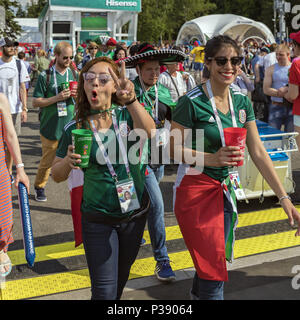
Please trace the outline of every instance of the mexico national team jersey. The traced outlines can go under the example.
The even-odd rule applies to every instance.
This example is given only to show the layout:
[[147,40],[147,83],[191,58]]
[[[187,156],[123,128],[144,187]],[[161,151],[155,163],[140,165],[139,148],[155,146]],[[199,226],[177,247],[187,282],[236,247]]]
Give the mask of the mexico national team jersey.
[[[234,232],[237,222],[236,199],[228,175],[228,167],[204,167],[203,174],[195,168],[193,168],[186,164],[181,164],[178,169],[177,177],[174,189],[174,212],[197,271],[198,276],[202,279],[222,281],[228,281],[228,276],[226,266],[226,260],[233,261]],[[216,153],[222,145],[219,131],[211,103],[204,92],[203,88],[199,86],[190,91],[180,99],[173,114],[173,120],[184,127],[191,129],[193,135],[191,148],[196,150],[195,132],[198,128],[204,130],[204,153]],[[238,127],[244,127],[246,122],[255,120],[254,113],[249,99],[241,93],[230,90],[234,108],[236,120]],[[232,221],[228,235],[228,239],[225,248],[224,229],[224,193],[231,203],[232,209]],[[224,114],[219,111],[219,116],[224,128],[233,126],[231,112]]]
[[112,59],[113,59],[114,55],[114,51],[112,50],[106,51],[108,52],[103,52],[99,50],[96,54],[96,57],[108,57]]
[[[198,86],[191,90],[184,96],[180,98],[171,119],[184,127],[192,129],[192,149],[196,150],[196,129],[204,129],[204,152],[209,153],[216,153],[222,146],[220,135],[212,106],[202,87]],[[238,127],[244,127],[246,122],[255,120],[255,117],[252,105],[248,97],[237,91],[230,89]],[[228,176],[228,167],[223,167],[219,168],[215,167],[205,167],[203,172],[214,179],[222,181]],[[218,112],[224,128],[233,126],[230,110],[226,115],[219,111]]]
[[[74,106],[75,102],[72,96],[69,99],[65,100],[67,107],[67,116],[60,117],[58,116],[57,105],[56,103],[50,105],[46,107],[41,108],[40,123],[40,133],[46,138],[50,140],[59,140],[62,134],[62,130],[67,123],[73,119],[74,115]],[[47,85],[47,75],[45,70],[39,75],[37,83],[34,90],[33,97],[38,98],[48,98],[56,96],[56,88],[53,75],[53,69],[50,69],[49,83]],[[72,71],[68,68],[62,76],[57,70],[56,72],[57,86],[58,92],[62,91],[61,85],[62,83],[76,80],[78,79],[74,79]]]
[[[96,220],[101,213],[107,216],[119,218],[124,218],[131,215],[133,211],[122,214],[116,188],[115,182],[110,173],[101,151],[93,134],[93,139],[89,164],[88,168],[83,169],[84,174],[83,195],[81,206],[81,212],[87,214]],[[140,145],[137,139],[129,142],[129,135],[133,129],[133,121],[127,109],[119,107],[115,112],[121,136],[124,142],[124,146],[127,147],[127,153],[129,162],[130,172],[134,182],[138,198],[141,204],[142,195],[144,190],[145,170],[145,166],[140,164],[140,162],[134,163],[130,161],[130,156],[128,152],[137,154],[137,159],[139,159]],[[119,182],[128,178],[122,155],[119,149],[119,144],[115,134],[113,123],[109,130],[104,133],[99,133],[101,140],[105,147],[111,162],[118,177]],[[72,145],[72,130],[76,129],[76,121],[71,121],[65,127],[56,153],[57,157],[62,158],[66,157],[68,145]]]

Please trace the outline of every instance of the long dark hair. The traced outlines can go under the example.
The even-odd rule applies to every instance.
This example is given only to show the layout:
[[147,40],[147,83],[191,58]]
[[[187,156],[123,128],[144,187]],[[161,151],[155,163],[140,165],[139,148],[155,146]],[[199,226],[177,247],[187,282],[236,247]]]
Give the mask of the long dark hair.
[[[219,51],[222,47],[229,46],[233,47],[234,49],[237,53],[239,56],[241,53],[241,49],[237,42],[233,39],[230,37],[226,35],[218,35],[209,40],[206,44],[204,52],[205,52],[205,62],[207,63],[208,59],[211,58],[215,57],[215,56]],[[205,77],[208,78],[210,76],[208,68],[205,65]]]
[[[90,114],[90,112],[91,108],[84,89],[84,82],[83,73],[87,72],[92,66],[98,63],[103,62],[108,63],[112,70],[113,70],[117,77],[120,77],[119,68],[115,62],[111,59],[107,57],[100,57],[89,61],[83,68],[80,74],[79,78],[77,96],[76,101],[75,114],[76,112],[75,118],[77,123],[78,122],[82,121],[83,124],[86,124],[87,118]],[[115,93],[112,96],[112,102],[117,103],[118,103]]]
[[209,58],[213,58],[222,47],[227,46],[231,46],[234,48],[238,55],[240,55],[241,51],[240,47],[235,40],[230,37],[226,35],[218,35],[220,36],[216,36],[211,39],[206,43],[204,53],[205,51],[205,61]]

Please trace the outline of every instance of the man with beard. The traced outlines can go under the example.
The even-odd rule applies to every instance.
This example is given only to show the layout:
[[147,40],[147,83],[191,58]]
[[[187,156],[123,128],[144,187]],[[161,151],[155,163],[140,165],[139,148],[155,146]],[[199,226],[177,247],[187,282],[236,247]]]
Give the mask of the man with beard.
[[[18,44],[18,42],[14,42],[8,38],[3,38],[0,45],[1,46],[2,56],[0,59],[0,92],[4,93],[8,99],[10,105],[12,117],[14,125],[17,135],[20,135],[21,131],[21,122],[27,122],[27,99],[25,83],[30,80],[25,64],[21,61],[16,59],[14,56],[15,52],[15,48]],[[9,150],[6,150],[6,161],[8,169],[10,174],[12,174],[12,165],[13,161],[11,156]]]
[[55,63],[48,71],[44,71],[39,75],[33,96],[33,107],[40,107],[40,135],[42,147],[42,158],[40,162],[34,184],[35,192],[35,199],[38,201],[47,201],[44,189],[50,173],[50,169],[55,156],[59,140],[62,134],[62,130],[67,123],[74,117],[74,107],[75,103],[74,98],[77,95],[76,90],[70,90],[62,85],[71,81],[77,81],[77,74],[70,69],[73,56],[72,46],[67,42],[62,41],[56,45],[54,50],[55,58]]

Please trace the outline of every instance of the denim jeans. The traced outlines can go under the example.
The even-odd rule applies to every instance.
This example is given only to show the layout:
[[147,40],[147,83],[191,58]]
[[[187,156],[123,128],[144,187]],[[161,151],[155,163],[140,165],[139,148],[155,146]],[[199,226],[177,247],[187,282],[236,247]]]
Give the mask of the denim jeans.
[[278,105],[275,105],[271,103],[269,106],[269,111],[268,124],[273,127],[279,130],[281,130],[281,126],[284,125],[284,131],[287,132],[293,132],[294,130],[292,108]]
[[169,260],[167,249],[165,244],[166,238],[164,218],[164,203],[161,191],[159,185],[159,183],[162,179],[164,175],[164,165],[161,165],[154,169],[150,168],[152,167],[147,166],[148,174],[145,180],[145,186],[148,192],[150,200],[150,209],[148,215],[148,228],[150,236],[153,252],[154,257],[156,261],[160,261]]
[[92,300],[119,300],[128,279],[131,267],[135,260],[138,253],[145,226],[147,214],[145,214],[128,222],[119,224],[112,225],[90,222],[88,222],[82,219],[82,235],[86,258],[90,275],[91,281]]
[[[223,290],[224,292],[224,281],[219,281],[200,279],[196,272],[194,276],[193,283],[191,293],[192,298],[196,300],[224,300]],[[231,224],[232,220],[232,215],[233,211],[232,206],[230,202],[224,194],[224,221],[225,243],[226,243],[228,239]]]

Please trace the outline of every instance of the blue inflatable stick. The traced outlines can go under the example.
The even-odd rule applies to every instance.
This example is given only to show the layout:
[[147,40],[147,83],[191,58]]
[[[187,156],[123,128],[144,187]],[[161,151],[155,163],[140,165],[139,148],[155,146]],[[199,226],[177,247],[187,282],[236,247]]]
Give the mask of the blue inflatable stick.
[[25,255],[27,262],[30,267],[33,267],[35,258],[35,253],[34,240],[33,236],[31,219],[29,203],[27,190],[24,184],[20,182],[19,181],[18,188],[19,204],[22,223],[23,235],[23,241],[25,253]]

